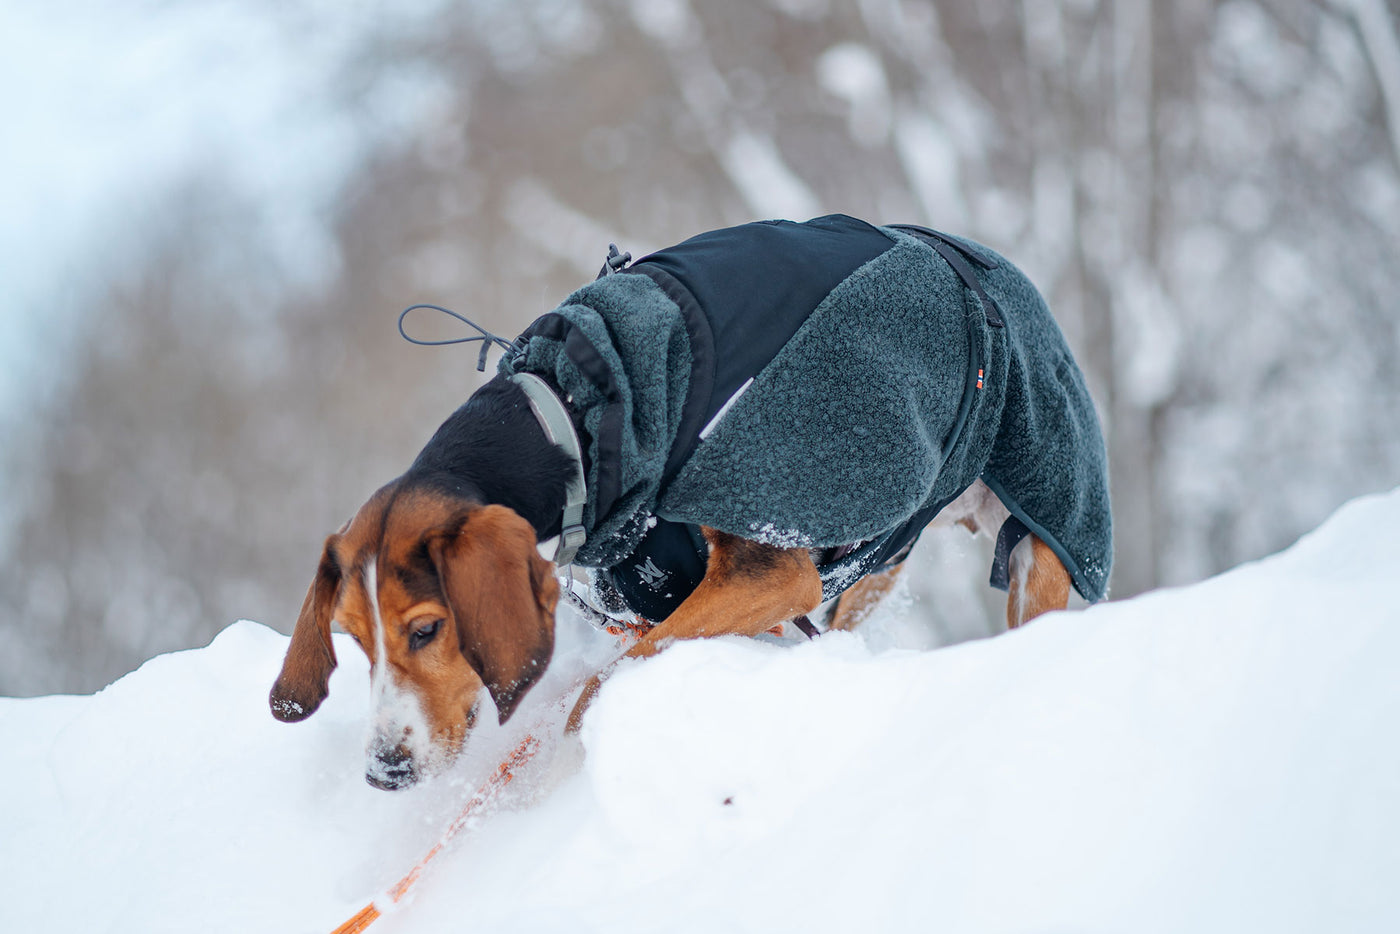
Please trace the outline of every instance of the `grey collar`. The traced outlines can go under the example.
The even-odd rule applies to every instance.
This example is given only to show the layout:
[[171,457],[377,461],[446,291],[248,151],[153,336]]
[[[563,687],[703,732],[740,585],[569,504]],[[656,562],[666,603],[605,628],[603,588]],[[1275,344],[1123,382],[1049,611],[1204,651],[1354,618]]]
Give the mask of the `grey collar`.
[[581,450],[577,434],[567,409],[552,388],[540,377],[528,372],[519,372],[509,378],[525,392],[531,408],[548,440],[562,449],[573,461],[573,469],[566,485],[566,497],[557,549],[553,559],[557,566],[564,567],[572,563],[574,556],[587,539],[583,524],[583,513],[587,498],[586,483],[583,471]]

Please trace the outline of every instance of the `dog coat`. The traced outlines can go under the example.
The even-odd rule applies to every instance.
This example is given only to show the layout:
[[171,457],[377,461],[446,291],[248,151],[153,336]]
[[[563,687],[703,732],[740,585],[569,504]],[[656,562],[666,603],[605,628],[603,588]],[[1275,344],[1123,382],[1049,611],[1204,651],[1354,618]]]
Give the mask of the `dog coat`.
[[[820,569],[826,600],[903,553],[937,512],[980,478],[1000,497],[1020,529],[1036,533],[1060,557],[1080,594],[1092,602],[1104,597],[1112,556],[1106,451],[1085,382],[1040,294],[1013,264],[979,244],[919,228],[876,227],[842,214],[801,222],[767,221],[703,233],[586,285],[529,327],[501,363],[502,373],[532,372],[557,387],[580,429],[588,491],[578,563],[607,570],[634,610],[655,621],[663,618],[694,589],[705,569],[700,525],[779,546],[826,549]],[[1001,535],[993,583],[1005,587],[1004,560],[1014,529]]]

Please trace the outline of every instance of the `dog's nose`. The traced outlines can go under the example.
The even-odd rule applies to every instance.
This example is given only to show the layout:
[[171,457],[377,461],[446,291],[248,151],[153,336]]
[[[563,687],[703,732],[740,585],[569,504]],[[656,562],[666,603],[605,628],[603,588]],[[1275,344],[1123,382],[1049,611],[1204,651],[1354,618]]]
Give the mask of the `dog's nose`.
[[365,776],[367,782],[374,787],[384,790],[399,790],[414,784],[419,777],[410,754],[404,746],[400,745],[389,749],[376,750],[370,757]]

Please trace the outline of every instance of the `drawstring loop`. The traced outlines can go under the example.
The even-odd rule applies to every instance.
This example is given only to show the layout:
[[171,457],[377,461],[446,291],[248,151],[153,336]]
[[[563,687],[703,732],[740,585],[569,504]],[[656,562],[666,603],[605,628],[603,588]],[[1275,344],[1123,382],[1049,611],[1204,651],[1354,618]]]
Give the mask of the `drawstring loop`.
[[[485,370],[488,353],[493,344],[508,353],[518,350],[515,343],[493,334],[461,314],[438,305],[423,303],[410,306],[401,313],[398,320],[398,329],[401,336],[411,343],[422,346],[440,346],[481,341],[482,344],[476,369],[480,372]],[[457,320],[479,332],[479,335],[438,340],[425,340],[412,337],[406,332],[404,323],[407,316],[412,312],[419,309],[427,309],[437,311]]]

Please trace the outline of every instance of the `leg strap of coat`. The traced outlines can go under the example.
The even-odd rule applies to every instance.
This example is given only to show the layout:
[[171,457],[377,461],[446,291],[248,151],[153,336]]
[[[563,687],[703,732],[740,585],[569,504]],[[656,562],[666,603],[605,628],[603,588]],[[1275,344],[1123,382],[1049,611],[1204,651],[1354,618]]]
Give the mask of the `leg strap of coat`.
[[1009,590],[1009,561],[1012,550],[1031,532],[1015,515],[1007,517],[998,534],[989,582],[992,587],[1005,592]]
[[985,291],[965,257],[971,256],[984,268],[996,268],[996,264],[968,249],[946,235],[932,229],[915,225],[896,224],[890,226],[911,234],[929,244],[950,266],[968,289],[974,292],[982,303],[987,323],[992,328],[1004,328],[1004,322],[998,305]]

